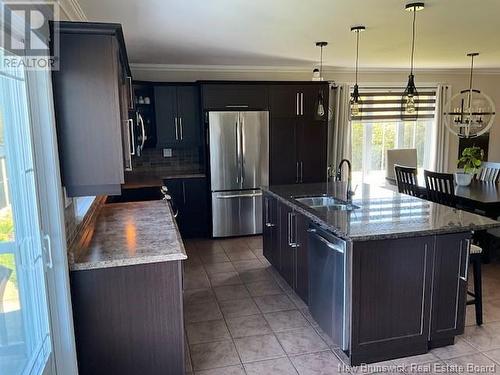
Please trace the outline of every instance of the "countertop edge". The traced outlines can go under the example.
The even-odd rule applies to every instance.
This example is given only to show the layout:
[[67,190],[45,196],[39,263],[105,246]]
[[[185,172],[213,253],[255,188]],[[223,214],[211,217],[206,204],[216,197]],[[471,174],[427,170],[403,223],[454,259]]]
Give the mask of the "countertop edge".
[[493,224],[478,225],[470,226],[466,228],[460,227],[441,229],[433,229],[408,232],[385,233],[374,235],[364,235],[355,236],[349,235],[330,225],[320,218],[309,211],[304,209],[299,205],[291,201],[291,198],[286,198],[270,190],[270,187],[264,186],[260,190],[274,197],[286,205],[295,209],[299,212],[307,217],[320,226],[345,240],[358,242],[376,240],[393,239],[417,237],[422,237],[430,235],[443,234],[459,233],[483,230],[491,229],[500,227],[500,221],[497,225]]

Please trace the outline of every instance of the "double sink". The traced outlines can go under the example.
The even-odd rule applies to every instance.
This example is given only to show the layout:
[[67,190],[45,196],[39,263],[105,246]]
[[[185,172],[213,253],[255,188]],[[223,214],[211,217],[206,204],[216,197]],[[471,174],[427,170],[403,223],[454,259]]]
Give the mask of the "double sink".
[[350,211],[361,208],[349,202],[341,200],[332,196],[324,195],[320,195],[318,196],[313,196],[293,197],[296,201],[304,205],[313,209],[322,209],[344,211]]

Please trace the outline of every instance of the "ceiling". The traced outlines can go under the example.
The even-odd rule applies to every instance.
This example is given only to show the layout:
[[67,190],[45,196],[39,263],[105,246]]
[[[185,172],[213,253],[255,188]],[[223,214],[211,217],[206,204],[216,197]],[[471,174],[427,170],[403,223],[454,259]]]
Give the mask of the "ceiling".
[[[134,63],[159,64],[259,66],[274,67],[312,67],[319,58],[319,49],[313,44],[320,39],[330,43],[324,53],[325,65],[342,68],[353,67],[356,36],[350,32],[350,26],[363,24],[368,29],[361,35],[360,52],[360,66],[367,68],[406,68],[409,64],[412,13],[403,10],[406,1],[399,0],[162,0],[78,0],[89,21],[120,22],[123,26],[130,61]],[[480,68],[500,68],[500,30],[498,23],[500,0],[427,0],[425,9],[417,14],[417,34],[415,63],[417,68],[464,68],[470,66],[466,52],[477,51],[481,53],[475,63]]]

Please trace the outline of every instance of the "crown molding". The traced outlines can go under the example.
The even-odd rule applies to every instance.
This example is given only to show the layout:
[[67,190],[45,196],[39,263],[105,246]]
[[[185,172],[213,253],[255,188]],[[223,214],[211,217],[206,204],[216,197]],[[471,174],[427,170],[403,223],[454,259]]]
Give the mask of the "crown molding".
[[[254,66],[232,65],[198,65],[176,64],[157,64],[131,63],[130,65],[132,70],[157,72],[209,72],[232,73],[312,73],[312,67],[302,66]],[[416,73],[431,74],[454,74],[459,75],[470,74],[469,68],[425,68],[415,70]],[[380,73],[404,74],[408,74],[408,68],[360,68],[358,72],[366,74],[382,74]],[[327,74],[350,74],[354,73],[354,68],[336,67],[324,67],[323,72]],[[500,75],[500,68],[476,68],[473,74],[484,75]]]
[[77,0],[57,0],[57,4],[58,3],[62,11],[66,16],[68,21],[88,21],[88,19],[80,5]]

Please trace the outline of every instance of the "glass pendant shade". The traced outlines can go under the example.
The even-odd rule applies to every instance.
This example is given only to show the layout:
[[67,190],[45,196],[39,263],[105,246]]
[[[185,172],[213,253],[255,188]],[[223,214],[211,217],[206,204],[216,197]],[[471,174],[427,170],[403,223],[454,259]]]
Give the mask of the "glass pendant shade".
[[351,111],[351,115],[352,117],[359,116],[361,111],[360,108],[360,104],[359,88],[357,84],[355,84],[353,89],[353,93],[351,95],[350,103]]
[[402,96],[401,101],[401,118],[405,120],[416,120],[418,117],[418,92],[414,82],[414,75],[410,74],[408,79],[408,83],[406,88]]
[[326,113],[325,108],[325,106],[323,94],[320,89],[320,91],[318,93],[317,103],[316,104],[315,119],[318,120],[323,120],[324,117]]
[[418,92],[415,84],[414,73],[413,75],[414,67],[415,41],[416,31],[416,13],[424,8],[425,4],[420,2],[418,3],[411,3],[406,5],[405,9],[410,12],[413,12],[412,32],[411,47],[411,53],[410,64],[411,62],[410,74],[408,78],[408,82],[406,88],[403,93],[401,99],[401,113],[400,115],[402,120],[417,120],[418,118],[419,105],[418,98]]

